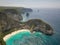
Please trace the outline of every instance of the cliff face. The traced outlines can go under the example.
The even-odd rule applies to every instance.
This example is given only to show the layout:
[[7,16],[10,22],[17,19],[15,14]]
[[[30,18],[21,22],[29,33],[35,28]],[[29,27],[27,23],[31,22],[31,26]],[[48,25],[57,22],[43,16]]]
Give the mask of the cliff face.
[[15,28],[20,27],[19,23],[22,19],[22,17],[16,10],[12,9],[6,9],[2,12],[0,12],[0,31],[5,32],[3,31],[8,31],[9,29],[13,28],[17,27]]
[[23,19],[21,15],[22,12],[23,14],[22,10],[23,8],[18,7],[20,8],[10,7],[0,7],[0,45],[6,45],[4,41],[3,42],[3,37],[7,34],[11,33],[11,32],[22,28],[21,24],[20,26],[20,21]]
[[18,21],[22,20],[22,17],[20,13],[19,14],[17,9],[5,9],[4,12],[8,17],[14,20],[20,22]]
[[24,8],[20,7],[22,8],[18,7],[0,7],[0,31],[4,32],[7,31],[8,31],[13,28],[17,28],[20,27],[20,22],[23,18],[22,19],[21,13],[23,13],[23,11],[26,12],[31,12],[33,10],[28,8]]
[[22,19],[22,17],[20,13],[18,13],[18,10],[13,8],[0,8],[0,45],[6,45],[4,41],[3,42],[3,37],[7,34],[11,32],[20,28],[20,22]]
[[[26,8],[24,9],[22,8],[22,9],[19,8],[18,9],[14,9],[14,8],[3,8],[3,9],[0,9],[0,45],[5,45],[5,43],[2,38],[3,38],[3,36],[5,36],[6,34],[10,33],[10,32],[15,31],[14,29],[18,30],[17,29],[30,29],[31,32],[36,31],[37,32],[38,31],[38,32],[41,32],[48,35],[52,35],[53,34],[53,30],[52,27],[49,24],[46,24],[45,22],[42,21],[42,20],[39,20],[39,19],[32,19],[26,22],[23,22],[22,23],[20,22],[23,19],[21,15],[22,12],[20,12],[21,10],[25,12],[25,11],[27,12],[30,11],[31,13],[32,9],[28,9]],[[19,9],[20,9],[20,10]],[[22,9],[23,9],[23,10]],[[22,24],[23,23],[23,24]]]
[[27,20],[26,25],[28,25],[28,28],[29,26],[32,32],[34,31],[39,32],[41,32],[47,35],[52,35],[53,34],[53,30],[51,26],[43,21],[39,19],[32,19],[28,21]]

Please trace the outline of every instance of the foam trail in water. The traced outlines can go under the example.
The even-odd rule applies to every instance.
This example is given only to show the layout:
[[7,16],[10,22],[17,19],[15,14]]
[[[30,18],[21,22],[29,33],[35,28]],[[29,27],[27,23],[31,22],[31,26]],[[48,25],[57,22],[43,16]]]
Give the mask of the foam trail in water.
[[22,14],[23,20],[20,22],[26,22],[28,19],[29,18],[25,15],[27,14]]

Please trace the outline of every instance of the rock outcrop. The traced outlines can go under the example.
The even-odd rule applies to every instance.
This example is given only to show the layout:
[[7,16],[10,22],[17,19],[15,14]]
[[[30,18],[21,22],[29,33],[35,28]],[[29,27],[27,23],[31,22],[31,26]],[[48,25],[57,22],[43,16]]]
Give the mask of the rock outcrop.
[[22,16],[20,15],[16,9],[4,9],[4,11],[2,12],[0,12],[0,31],[4,32],[7,31],[8,31],[13,28],[17,28],[24,29],[24,28],[29,29],[33,31],[36,31],[41,32],[48,35],[52,35],[53,34],[53,30],[51,26],[50,25],[46,23],[41,20],[37,19],[32,19],[24,23],[24,25],[20,25],[20,21],[22,20]]
[[28,25],[28,28],[29,26],[32,32],[34,31],[39,32],[41,32],[47,35],[52,35],[53,34],[53,30],[51,26],[48,24],[47,24],[41,20],[39,19],[32,19],[28,21],[27,20],[26,25]]
[[20,24],[19,22],[22,20],[22,16],[19,14],[18,14],[16,10],[12,9],[5,9],[4,12],[0,12],[0,31],[4,31],[3,32],[5,31],[9,31],[9,29],[14,28],[20,27],[19,23]]
[[7,34],[11,33],[11,32],[16,30],[21,29],[25,26],[23,25],[22,24],[21,26],[20,21],[23,19],[21,15],[22,11],[22,8],[18,8],[6,7],[0,7],[0,45],[5,45],[7,44],[3,41],[3,37]]
[[[23,19],[19,11],[16,10],[16,9],[13,9],[11,8],[11,9],[10,8],[8,9],[8,8],[6,8],[2,10],[2,9],[0,10],[0,45],[4,45],[5,43],[2,38],[3,38],[3,36],[4,36],[9,33],[13,31],[16,31],[12,29],[17,28],[16,30],[18,29],[29,29],[32,32],[36,31],[36,32],[41,32],[47,35],[52,35],[53,34],[53,30],[52,27],[50,25],[39,19],[32,19],[27,21],[27,22],[22,22],[22,23],[20,22]],[[26,8],[26,9],[24,9],[25,11],[33,11],[31,9],[28,9]],[[24,23],[22,24],[22,23]],[[2,35],[3,34],[3,35]]]

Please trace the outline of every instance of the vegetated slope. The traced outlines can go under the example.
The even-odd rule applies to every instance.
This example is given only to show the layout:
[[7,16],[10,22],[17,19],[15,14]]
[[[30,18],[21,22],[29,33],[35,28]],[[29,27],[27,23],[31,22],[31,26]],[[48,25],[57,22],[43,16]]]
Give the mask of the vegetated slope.
[[43,21],[39,19],[32,19],[28,21],[27,20],[26,25],[28,25],[32,31],[33,31],[41,32],[47,35],[52,35],[53,34],[53,30],[51,26]]
[[2,8],[4,9],[0,9],[0,45],[5,45],[5,41],[4,43],[3,38],[6,34],[10,34],[9,33],[20,28],[20,20],[22,20],[22,16],[20,15],[16,9],[6,9]]

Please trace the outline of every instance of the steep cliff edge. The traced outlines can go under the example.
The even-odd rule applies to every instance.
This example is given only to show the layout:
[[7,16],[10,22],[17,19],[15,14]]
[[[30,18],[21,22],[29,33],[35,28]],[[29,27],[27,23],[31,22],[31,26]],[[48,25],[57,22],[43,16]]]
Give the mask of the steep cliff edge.
[[3,38],[6,34],[10,34],[9,33],[20,28],[20,20],[22,20],[22,16],[19,14],[17,10],[13,9],[4,9],[2,10],[1,8],[0,15],[0,45],[5,45],[5,41],[4,43]]
[[53,29],[50,25],[39,19],[32,19],[28,21],[27,20],[26,25],[31,28],[29,29],[33,32],[36,31],[37,32],[41,32],[47,35],[52,35],[53,33]]
[[[0,45],[5,45],[5,42],[3,41],[3,38],[6,34],[8,34],[16,30],[18,30],[18,29],[29,29],[31,32],[34,32],[35,31],[35,32],[41,32],[47,35],[52,35],[53,34],[53,30],[51,26],[43,21],[39,19],[32,19],[27,21],[27,22],[19,22],[24,18],[22,18],[21,13],[23,13],[22,11],[26,12],[25,11],[27,12],[27,11],[32,11],[32,9],[28,9],[26,8],[26,9],[24,9],[22,8],[20,9],[20,8],[17,9],[17,8],[2,8],[0,9]],[[23,9],[23,10],[22,10]]]

